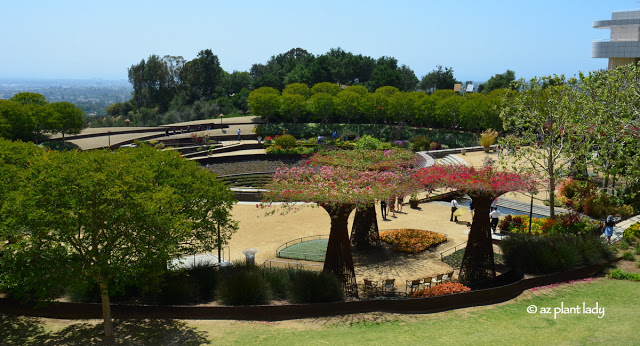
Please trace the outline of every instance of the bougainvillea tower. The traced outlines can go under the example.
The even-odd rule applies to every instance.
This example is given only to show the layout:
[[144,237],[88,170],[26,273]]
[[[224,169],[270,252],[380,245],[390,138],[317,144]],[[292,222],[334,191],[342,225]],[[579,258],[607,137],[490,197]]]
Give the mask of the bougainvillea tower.
[[451,166],[435,165],[430,167],[419,169],[414,177],[425,186],[434,187],[444,187],[462,191],[468,194],[473,201],[475,212],[468,240],[459,275],[459,281],[466,285],[482,282],[495,276],[495,270],[489,214],[492,201],[499,196],[507,192],[528,192],[533,193],[537,191],[535,179],[530,175],[499,171],[489,167],[478,169],[466,166]]
[[[334,150],[319,153],[310,158],[309,162],[314,165],[323,165],[349,168],[362,171],[388,171],[400,173],[404,178],[409,178],[410,173],[410,169],[416,166],[416,157],[415,153],[409,150],[402,149],[382,150],[367,150],[358,149],[354,150]],[[370,204],[357,206],[351,233],[351,243],[358,248],[364,248],[374,244],[379,244],[378,226],[374,201]],[[418,188],[417,184],[414,188]]]
[[378,199],[387,199],[393,196],[410,194],[416,186],[415,182],[407,172],[369,171],[338,166],[315,166],[307,164],[299,167],[287,168],[280,168],[274,175],[273,181],[265,187],[267,191],[262,195],[265,202],[285,201],[285,208],[292,208],[296,206],[293,202],[306,202],[323,207],[331,217],[331,226],[327,250],[323,270],[334,274],[343,282],[348,290],[355,288],[356,281],[348,230],[348,217],[355,207],[371,205]]

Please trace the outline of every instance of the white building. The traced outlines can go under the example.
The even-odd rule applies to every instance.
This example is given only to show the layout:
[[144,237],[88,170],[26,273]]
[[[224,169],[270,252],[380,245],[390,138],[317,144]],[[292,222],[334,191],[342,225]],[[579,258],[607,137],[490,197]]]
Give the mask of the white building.
[[616,67],[633,63],[640,61],[640,10],[628,10],[626,11],[616,11],[612,13],[612,20],[607,20],[595,21],[592,27],[602,29],[611,29],[610,40],[594,41],[592,45],[592,58],[609,58],[608,69],[615,69]]

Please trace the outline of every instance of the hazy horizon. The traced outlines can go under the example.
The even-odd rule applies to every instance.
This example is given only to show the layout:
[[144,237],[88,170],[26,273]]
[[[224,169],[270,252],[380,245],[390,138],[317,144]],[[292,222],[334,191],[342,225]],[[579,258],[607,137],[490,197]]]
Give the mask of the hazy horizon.
[[250,1],[235,3],[187,0],[178,4],[169,1],[131,2],[119,0],[90,2],[74,0],[59,2],[36,0],[29,2],[8,2],[0,15],[0,30],[6,33],[3,38],[3,51],[10,53],[0,55],[0,79],[86,79],[127,80],[127,68],[154,54],[182,56],[187,60],[195,58],[200,50],[210,49],[219,57],[222,68],[228,72],[249,70],[254,63],[266,63],[271,56],[299,47],[315,55],[324,54],[333,48],[373,57],[390,56],[413,69],[419,79],[439,65],[453,68],[456,78],[462,81],[483,81],[508,69],[515,70],[517,78],[556,74],[574,75],[579,72],[607,68],[607,59],[591,59],[591,42],[608,37],[610,31],[592,28],[593,21],[611,18],[612,11],[639,6],[636,2],[627,0],[566,2],[545,0],[534,2],[515,2],[503,0],[445,2],[409,0],[393,2],[355,0],[346,2],[331,0],[321,3],[278,0],[272,2]]

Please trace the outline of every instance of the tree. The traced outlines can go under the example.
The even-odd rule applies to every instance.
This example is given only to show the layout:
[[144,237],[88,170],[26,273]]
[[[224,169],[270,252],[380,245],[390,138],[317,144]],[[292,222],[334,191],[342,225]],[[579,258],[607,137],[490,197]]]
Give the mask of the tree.
[[224,85],[224,75],[218,58],[210,49],[206,49],[199,52],[197,58],[190,61],[185,64],[180,73],[180,78],[183,82],[183,87],[189,96],[190,103],[200,100],[213,100],[220,96],[220,92]]
[[325,93],[329,94],[333,96],[337,96],[337,95],[341,90],[340,86],[338,84],[327,82],[321,82],[323,83],[318,83],[314,85],[311,89],[311,93],[314,94],[321,93]]
[[420,89],[431,92],[442,89],[454,89],[454,84],[461,83],[454,78],[454,73],[453,68],[449,67],[444,68],[440,65],[437,65],[436,69],[432,71],[423,77],[420,83]]
[[415,72],[405,65],[402,65],[399,70],[402,76],[401,82],[399,88],[401,90],[407,92],[415,91],[418,86],[419,82],[420,82],[415,74]]
[[299,118],[306,110],[306,102],[305,97],[299,94],[295,94],[283,93],[280,100],[280,113],[286,121],[291,121],[295,124],[297,124]]
[[308,99],[311,95],[311,91],[307,84],[300,83],[294,83],[286,86],[282,93],[284,96],[285,94],[298,95],[303,96],[304,99]]
[[[578,92],[574,89],[575,79],[566,80],[564,76],[534,78],[529,81],[521,80],[517,83],[517,87],[520,91],[506,104],[501,113],[505,130],[515,134],[525,146],[518,150],[510,150],[508,154],[518,160],[523,159],[530,165],[529,169],[543,175],[548,181],[547,190],[549,195],[550,211],[550,217],[555,218],[555,192],[558,179],[566,174],[573,156],[585,150],[572,145],[574,133],[580,133],[580,123],[576,121],[578,101]],[[540,141],[540,149],[536,144]]]
[[494,90],[501,89],[507,89],[511,87],[511,83],[515,81],[515,72],[511,70],[507,70],[504,74],[497,74],[491,77],[487,82],[480,85],[479,87],[479,91],[486,94]]
[[618,177],[622,176],[627,187],[632,187],[640,181],[640,174],[638,169],[640,162],[637,158],[638,142],[640,126],[640,107],[637,102],[640,92],[640,70],[637,65],[626,65],[613,70],[592,72],[587,75],[580,75],[580,82],[579,87],[582,92],[580,102],[584,106],[583,111],[584,117],[577,120],[589,127],[582,133],[584,137],[576,139],[580,144],[586,142],[589,150],[597,155],[582,156],[578,168],[571,171],[586,171],[586,158],[594,171],[603,174],[602,187],[606,190],[615,187],[615,183]]
[[[401,149],[383,150],[374,150],[378,148],[362,149],[357,148],[353,150],[339,151],[331,151],[318,153],[311,157],[309,161],[311,164],[320,166],[325,165],[329,166],[349,168],[365,172],[369,171],[394,172],[401,176],[404,174],[404,179],[398,182],[407,189],[411,189],[410,170],[416,166],[416,156],[413,151]],[[365,206],[361,205],[356,207],[356,212],[351,234],[351,241],[354,246],[361,248],[368,247],[373,243],[378,241],[378,228],[375,208],[374,204],[369,204]],[[365,134],[358,143],[368,137]],[[417,189],[417,186],[412,187]],[[394,198],[398,196],[391,196]]]
[[7,287],[22,287],[21,293],[34,293],[36,298],[45,298],[46,289],[63,283],[90,282],[99,285],[102,302],[105,336],[113,335],[109,296],[129,283],[144,286],[148,282],[152,282],[166,270],[167,261],[180,255],[212,250],[224,243],[236,227],[229,214],[233,201],[233,194],[217,180],[213,174],[200,168],[195,162],[187,161],[168,151],[161,152],[149,147],[141,147],[134,149],[123,149],[113,152],[104,150],[87,152],[46,152],[19,175],[19,188],[10,192],[8,197],[13,203],[3,205],[0,229],[4,234],[19,238],[17,243],[1,246],[0,267],[0,285]]
[[260,116],[265,119],[266,123],[269,123],[270,118],[277,116],[280,108],[280,93],[276,89],[269,87],[262,87],[253,91],[249,94],[247,102],[253,114]]
[[495,266],[493,252],[489,214],[492,201],[497,197],[507,192],[513,191],[530,192],[536,192],[536,182],[531,175],[499,171],[489,167],[480,169],[464,166],[435,165],[430,167],[418,169],[414,177],[424,186],[430,188],[441,187],[459,190],[468,194],[472,199],[475,211],[467,245],[459,273],[460,282],[467,285],[481,282],[495,277]]
[[330,94],[323,92],[319,92],[312,95],[307,105],[309,113],[314,116],[314,121],[320,120],[324,124],[328,123],[334,113],[335,107],[335,97]]
[[[267,185],[263,198],[265,203],[281,201],[290,202],[303,202],[314,203],[324,209],[331,218],[331,227],[323,271],[332,273],[350,289],[357,287],[348,231],[348,217],[355,207],[371,205],[378,199],[387,199],[393,196],[406,195],[408,190],[407,185],[398,183],[406,180],[405,176],[394,172],[364,171],[343,167],[321,166],[322,167],[301,166],[280,169],[274,174],[273,181]],[[290,203],[285,203],[284,207],[294,207]]]
[[360,113],[360,103],[362,95],[356,92],[348,90],[342,90],[338,95],[335,100],[336,108],[336,113],[344,119],[347,119],[348,123],[350,124],[352,120],[357,119]]
[[398,69],[396,58],[386,57],[383,56],[376,61],[376,65],[371,74],[371,77],[367,84],[370,90],[375,90],[384,86],[391,86],[399,88],[402,88],[404,74]]
[[64,142],[64,134],[76,134],[80,132],[84,125],[86,119],[81,109],[70,103],[66,102],[57,102],[46,105],[53,114],[54,119],[52,128],[48,130],[54,133],[61,133]]

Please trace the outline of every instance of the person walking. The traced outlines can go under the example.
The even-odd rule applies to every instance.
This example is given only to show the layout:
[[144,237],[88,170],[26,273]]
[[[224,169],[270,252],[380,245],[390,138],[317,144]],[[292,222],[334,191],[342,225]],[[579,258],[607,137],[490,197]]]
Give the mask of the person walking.
[[393,217],[396,218],[395,209],[395,198],[390,199],[388,203],[389,212],[392,213],[393,213]]
[[489,216],[490,216],[491,223],[491,227],[494,233],[497,232],[497,228],[499,221],[499,217],[503,214],[499,212],[497,208],[498,207],[494,207],[492,211]]
[[613,227],[615,226],[615,222],[613,217],[612,215],[608,215],[604,223],[603,230],[604,233],[607,238],[607,244],[611,244],[611,238],[613,234]]
[[398,212],[402,212],[403,202],[404,198],[403,196],[399,196],[398,198],[397,196],[397,208],[396,208]]
[[469,207],[471,216],[473,220],[475,209],[473,202],[473,200],[471,200]]
[[451,201],[451,214],[450,221],[452,222],[455,220],[456,223],[458,220],[457,216],[454,216],[455,211],[458,209],[458,203],[456,199],[454,197]]
[[387,204],[385,200],[381,200],[380,202],[381,208],[381,212],[383,220],[386,220],[387,212]]

